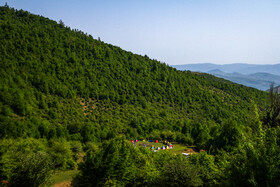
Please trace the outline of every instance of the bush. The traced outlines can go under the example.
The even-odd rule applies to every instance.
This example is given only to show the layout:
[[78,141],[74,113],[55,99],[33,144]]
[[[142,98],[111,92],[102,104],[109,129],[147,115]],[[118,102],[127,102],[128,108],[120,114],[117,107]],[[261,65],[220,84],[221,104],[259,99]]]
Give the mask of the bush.
[[80,142],[76,141],[71,141],[73,142],[70,142],[72,152],[77,153],[83,152],[82,151],[82,144]]
[[65,169],[74,169],[75,167],[75,162],[72,156],[73,155],[71,149],[70,143],[63,139],[58,139],[60,140],[51,140],[50,143],[50,148],[49,152],[52,157],[53,157],[54,163],[56,168]]
[[50,156],[46,153],[42,152],[39,152],[35,153],[25,154],[19,155],[20,159],[20,162],[18,162],[16,167],[12,170],[12,173],[9,179],[11,186],[22,186],[35,187],[39,186],[43,184],[47,184],[52,173],[52,169],[53,167]]
[[202,186],[203,182],[200,178],[200,170],[189,162],[188,162],[186,158],[181,155],[177,155],[174,159],[164,165],[162,173],[160,182],[161,181],[159,186],[187,186]]
[[201,173],[200,177],[203,181],[206,186],[215,186],[220,185],[219,182],[220,184],[222,173],[221,168],[219,168],[215,162],[215,157],[212,155],[210,155],[205,152],[202,152],[198,154],[194,154],[188,157],[188,159],[192,165],[193,164],[196,168],[199,168]]
[[94,144],[96,143],[90,142],[86,142],[84,149],[84,151],[88,151],[97,152],[98,150],[98,145]]

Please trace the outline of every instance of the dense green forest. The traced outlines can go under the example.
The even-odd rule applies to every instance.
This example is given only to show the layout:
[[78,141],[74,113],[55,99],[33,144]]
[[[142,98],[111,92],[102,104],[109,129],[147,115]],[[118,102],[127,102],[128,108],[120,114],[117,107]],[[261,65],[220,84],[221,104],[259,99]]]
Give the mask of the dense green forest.
[[[178,71],[164,63],[123,50],[119,47],[104,43],[81,31],[67,27],[62,21],[56,22],[44,17],[32,14],[26,11],[13,9],[6,5],[0,8],[0,153],[0,180],[8,180],[11,185],[38,186],[46,182],[53,170],[77,168],[78,152],[87,151],[84,160],[79,166],[80,173],[75,179],[75,185],[80,186],[185,186],[215,185],[272,186],[279,185],[280,166],[279,157],[280,132],[278,128],[279,122],[279,111],[271,105],[267,93],[240,85],[206,74],[187,71]],[[148,150],[134,147],[126,140],[131,139],[151,139],[166,140],[194,146],[207,151],[187,158],[169,153],[154,153]],[[271,93],[274,99],[278,99],[277,94]]]

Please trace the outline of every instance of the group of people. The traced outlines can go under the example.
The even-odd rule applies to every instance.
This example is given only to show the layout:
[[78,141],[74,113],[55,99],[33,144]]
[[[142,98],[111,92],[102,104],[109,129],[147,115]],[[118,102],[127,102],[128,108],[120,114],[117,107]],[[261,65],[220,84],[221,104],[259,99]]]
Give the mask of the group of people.
[[151,148],[153,150],[162,150],[169,149],[173,149],[173,145],[170,143],[165,141],[163,144],[165,144],[165,146],[155,148],[153,144]]
[[[169,149],[173,149],[173,145],[169,142],[165,140],[163,143],[165,146],[157,147],[156,148],[153,144],[151,147],[152,150],[162,150]],[[138,139],[134,140],[136,141],[132,140],[131,139],[131,143],[135,146],[133,147],[136,147],[136,142],[138,142]],[[144,139],[143,142],[142,146],[145,148],[146,148],[147,144],[146,146],[145,141]],[[158,143],[158,140],[153,141],[156,143]],[[150,139],[149,142],[152,142]]]

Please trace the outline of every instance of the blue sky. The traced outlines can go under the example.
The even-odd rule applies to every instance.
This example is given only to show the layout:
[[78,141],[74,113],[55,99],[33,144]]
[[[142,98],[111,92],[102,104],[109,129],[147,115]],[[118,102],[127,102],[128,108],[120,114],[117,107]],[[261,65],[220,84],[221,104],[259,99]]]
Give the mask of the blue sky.
[[149,57],[171,65],[178,64],[201,63],[209,62],[220,64],[239,63],[262,64],[271,64],[280,63],[280,0],[274,0],[167,0],[74,0],[51,0],[45,1],[41,0],[1,0],[0,5],[4,5],[6,1],[10,7],[27,10],[32,13],[41,15],[57,21],[61,19],[64,23],[72,28],[76,28],[86,33],[90,34],[95,38],[99,37],[104,41],[120,47],[126,50],[143,55],[147,54]]

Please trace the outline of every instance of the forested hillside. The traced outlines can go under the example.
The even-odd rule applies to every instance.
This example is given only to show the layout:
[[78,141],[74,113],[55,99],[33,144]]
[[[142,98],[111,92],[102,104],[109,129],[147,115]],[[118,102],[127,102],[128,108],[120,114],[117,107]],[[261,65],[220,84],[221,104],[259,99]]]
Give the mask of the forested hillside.
[[99,141],[110,137],[114,133],[123,134],[134,137],[140,136],[147,137],[156,130],[169,130],[173,132],[182,132],[182,127],[200,123],[200,125],[218,125],[230,119],[242,124],[248,124],[254,103],[258,104],[265,94],[254,89],[247,88],[206,74],[194,74],[190,72],[181,72],[155,60],[125,51],[118,47],[96,40],[80,31],[71,29],[41,16],[33,15],[25,11],[15,11],[9,8],[1,7],[1,16],[1,115],[2,126],[1,137],[17,137],[22,136],[51,138],[53,136],[86,141]]
[[[260,118],[267,102],[267,93],[243,86],[206,74],[187,71],[179,71],[147,56],[138,55],[125,51],[120,48],[96,39],[81,31],[67,27],[61,20],[59,23],[37,15],[5,6],[0,8],[0,136],[1,140],[0,157],[0,178],[13,180],[19,167],[17,163],[21,162],[17,154],[27,159],[26,163],[35,158],[45,159],[40,154],[46,153],[55,164],[55,169],[65,169],[75,167],[76,153],[82,146],[86,149],[92,144],[105,142],[109,152],[117,150],[128,158],[134,154],[122,150],[126,148],[109,149],[111,144],[105,141],[120,136],[130,139],[154,139],[174,141],[196,146],[216,153],[220,150],[231,151],[238,146],[245,134],[254,132],[258,132]],[[205,170],[203,174],[205,184],[219,183],[219,181],[214,182]],[[93,151],[88,154],[84,163],[93,162]],[[124,147],[128,146],[123,139],[116,139]],[[139,154],[149,157],[148,153],[140,150]],[[106,150],[97,154],[105,156]],[[129,182],[120,184],[131,186],[128,178]],[[141,177],[152,179],[146,174]],[[147,180],[146,185],[155,183]],[[86,164],[80,168],[86,171]],[[150,172],[149,167],[142,171]],[[153,172],[158,173],[155,165]],[[10,160],[9,155],[15,155]],[[200,178],[197,184],[202,184]],[[199,163],[193,160],[192,164]],[[39,164],[46,162],[42,160]],[[99,185],[104,184],[99,181]],[[138,185],[143,184],[138,181]],[[90,186],[88,182],[85,186]]]

